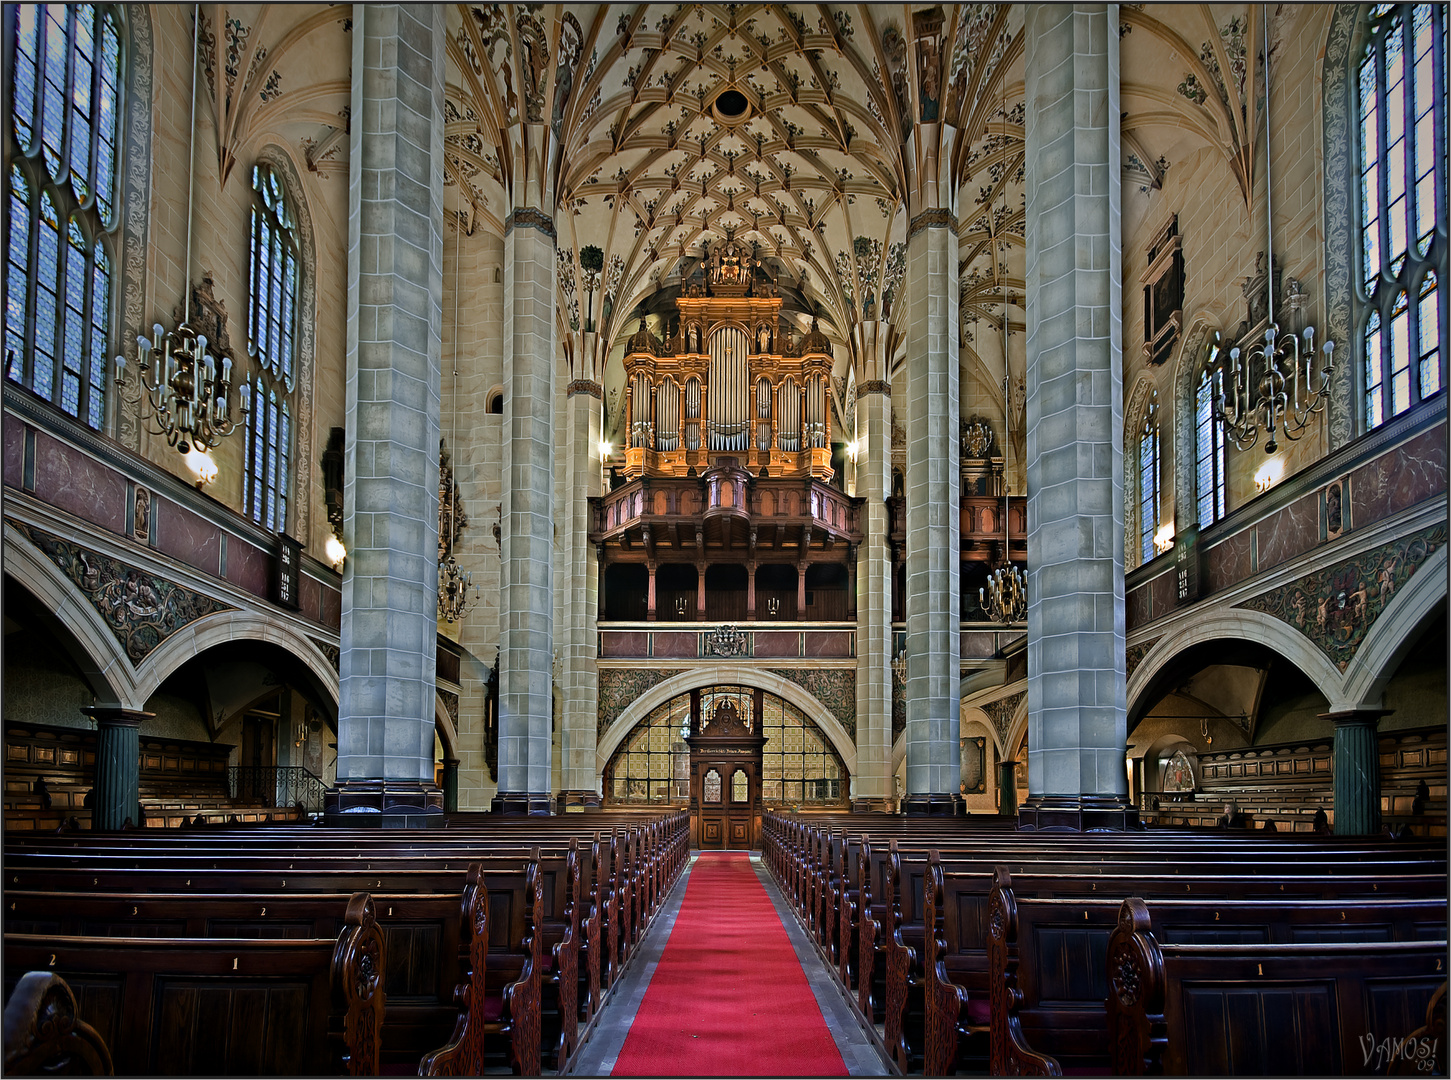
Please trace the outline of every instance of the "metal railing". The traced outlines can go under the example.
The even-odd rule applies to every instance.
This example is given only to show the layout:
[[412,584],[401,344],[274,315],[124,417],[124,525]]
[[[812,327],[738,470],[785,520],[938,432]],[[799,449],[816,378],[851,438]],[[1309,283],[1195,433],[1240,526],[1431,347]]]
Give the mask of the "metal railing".
[[321,813],[327,784],[320,778],[302,766],[231,766],[228,770],[229,797],[234,801],[259,802],[265,806],[276,807],[301,806],[307,813]]

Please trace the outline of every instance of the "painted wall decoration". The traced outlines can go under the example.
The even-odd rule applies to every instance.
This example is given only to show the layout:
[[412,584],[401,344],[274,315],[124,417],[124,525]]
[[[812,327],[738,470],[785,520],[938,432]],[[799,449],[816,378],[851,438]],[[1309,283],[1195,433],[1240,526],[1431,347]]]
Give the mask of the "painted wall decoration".
[[904,733],[906,720],[905,709],[905,688],[901,680],[894,678],[892,689],[892,735],[894,741]]
[[990,718],[1001,745],[1005,745],[1015,716],[1026,694],[1026,690],[979,706]]
[[1163,779],[1162,788],[1165,792],[1185,793],[1194,791],[1196,786],[1193,762],[1183,750],[1177,750],[1166,763]]
[[854,741],[856,737],[856,671],[851,669],[784,668],[780,669],[769,669],[771,673],[799,685],[825,706],[841,725],[848,737]]
[[604,668],[599,671],[597,733],[601,735],[610,727],[630,704],[654,686],[678,673],[674,671]]
[[1287,622],[1313,641],[1343,673],[1370,629],[1395,594],[1413,574],[1447,539],[1447,524],[1438,522],[1416,533],[1362,553],[1345,562],[1317,571],[1237,605],[1261,611]]
[[134,664],[141,661],[170,636],[195,621],[220,611],[233,610],[231,606],[169,581],[10,519],[5,519],[64,572],[102,616]]
[[1125,651],[1125,675],[1126,681],[1132,678],[1134,673],[1143,660],[1161,638],[1157,637],[1151,640],[1127,647]]

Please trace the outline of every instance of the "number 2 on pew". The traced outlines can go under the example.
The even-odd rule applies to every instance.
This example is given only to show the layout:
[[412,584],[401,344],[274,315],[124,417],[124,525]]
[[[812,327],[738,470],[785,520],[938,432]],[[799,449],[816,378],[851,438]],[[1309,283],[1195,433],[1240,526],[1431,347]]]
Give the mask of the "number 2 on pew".
[[54,967],[56,963],[56,954],[50,954],[49,965],[50,967]]

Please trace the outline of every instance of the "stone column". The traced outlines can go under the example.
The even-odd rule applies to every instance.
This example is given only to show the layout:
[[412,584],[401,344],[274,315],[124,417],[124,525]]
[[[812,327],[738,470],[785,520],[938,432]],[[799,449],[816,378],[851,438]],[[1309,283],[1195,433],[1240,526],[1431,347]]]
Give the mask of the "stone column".
[[505,294],[504,315],[506,400],[504,430],[504,475],[499,730],[499,788],[492,805],[495,812],[549,814],[552,802],[553,537],[554,533],[554,398],[556,233],[552,218],[544,208],[520,206],[510,214],[505,227]]
[[852,807],[857,811],[888,811],[894,795],[891,762],[892,728],[892,580],[893,568],[887,500],[891,493],[891,387],[886,378],[889,361],[890,323],[875,321],[859,324],[852,334],[858,361],[856,416],[857,459],[856,492],[863,501],[861,527],[863,541],[858,550],[857,585],[859,592],[856,614],[858,653],[857,684],[857,770]]
[[950,210],[929,206],[912,216],[908,229],[906,293],[910,306],[906,322],[907,387],[906,560],[906,789],[902,803],[905,813],[961,813],[959,729],[960,699],[960,571],[959,466],[958,256],[957,223]]
[[91,815],[91,829],[95,831],[112,831],[120,829],[128,821],[139,826],[139,726],[142,721],[152,719],[153,713],[113,707],[83,707],[82,712],[97,723],[97,737],[95,779]]
[[343,583],[340,672],[338,787],[328,800],[329,819],[354,824],[437,824],[442,797],[434,783],[433,753],[437,611],[437,539],[442,287],[444,10],[438,5],[379,4],[354,8],[350,160],[346,410],[348,439],[344,529],[349,552]]
[[442,789],[442,804],[445,812],[456,812],[458,808],[458,797],[459,759],[451,757],[445,757],[442,762],[443,766]]
[[1336,836],[1375,836],[1381,833],[1380,765],[1378,750],[1378,723],[1390,710],[1367,709],[1322,714],[1322,718],[1334,722],[1333,798],[1334,832]]
[[1005,759],[998,762],[998,790],[999,814],[1005,816],[1012,816],[1017,814],[1017,799],[1015,761],[1011,759]]
[[1124,828],[1135,820],[1127,799],[1123,576],[1121,246],[1118,5],[1081,4],[1072,6],[1032,5],[1026,9],[1027,386],[1029,795],[1019,816],[1025,828]]
[[560,507],[561,537],[566,576],[563,599],[562,656],[561,790],[564,808],[600,805],[597,747],[598,695],[597,644],[599,564],[594,546],[589,542],[590,520],[589,498],[602,496],[600,445],[602,430],[603,390],[598,380],[602,345],[594,331],[571,334],[572,378],[566,389],[567,445],[564,488],[568,505]]

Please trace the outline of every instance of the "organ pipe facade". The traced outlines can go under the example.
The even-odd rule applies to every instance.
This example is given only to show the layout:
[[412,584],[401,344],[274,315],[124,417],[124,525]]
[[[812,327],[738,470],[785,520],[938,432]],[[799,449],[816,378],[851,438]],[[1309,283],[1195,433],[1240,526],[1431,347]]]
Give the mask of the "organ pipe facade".
[[627,395],[625,479],[646,475],[682,476],[707,469],[716,457],[731,457],[754,476],[831,478],[830,344],[813,322],[812,330],[798,340],[782,325],[782,301],[768,280],[723,280],[718,269],[704,284],[690,285],[676,301],[678,320],[663,341],[641,320],[639,331],[629,339],[625,359]]

